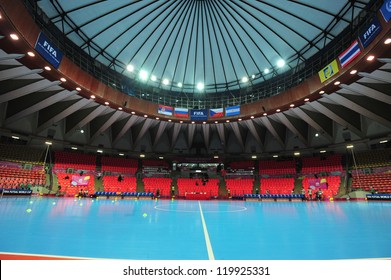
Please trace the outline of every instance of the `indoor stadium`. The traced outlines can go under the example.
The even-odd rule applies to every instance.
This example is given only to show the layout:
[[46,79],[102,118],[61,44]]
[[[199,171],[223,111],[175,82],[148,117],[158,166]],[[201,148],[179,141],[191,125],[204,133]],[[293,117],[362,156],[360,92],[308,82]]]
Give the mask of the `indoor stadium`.
[[[0,239],[0,260],[168,260],[196,261],[223,260],[383,260],[391,257],[391,0],[272,1],[188,0],[137,1],[67,0],[0,0]],[[218,275],[227,276],[238,271],[227,267],[218,269]],[[266,270],[258,268],[252,274],[268,275]]]

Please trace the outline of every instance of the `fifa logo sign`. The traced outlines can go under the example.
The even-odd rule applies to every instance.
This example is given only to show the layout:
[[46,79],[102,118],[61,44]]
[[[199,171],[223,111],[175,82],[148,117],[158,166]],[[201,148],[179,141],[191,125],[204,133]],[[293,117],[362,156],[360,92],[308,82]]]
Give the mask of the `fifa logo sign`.
[[57,57],[57,52],[46,40],[43,44],[43,46],[52,56]]
[[372,33],[376,30],[377,26],[374,24],[372,24],[363,35],[364,39],[366,39],[371,36]]

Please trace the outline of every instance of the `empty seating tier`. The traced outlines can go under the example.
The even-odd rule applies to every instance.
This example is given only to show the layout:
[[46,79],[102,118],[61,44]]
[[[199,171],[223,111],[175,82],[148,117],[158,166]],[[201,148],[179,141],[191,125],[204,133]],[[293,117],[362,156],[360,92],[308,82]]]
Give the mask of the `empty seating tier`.
[[0,159],[6,161],[10,161],[24,163],[29,163],[39,165],[43,165],[46,151],[43,149],[36,149],[25,146],[20,145],[0,144]]
[[226,184],[226,188],[229,192],[232,197],[243,196],[246,194],[252,194],[253,190],[253,183],[254,183],[253,179],[227,179],[225,180]]
[[177,183],[179,196],[185,197],[187,193],[205,193],[210,197],[217,197],[218,195],[218,186],[219,180],[217,179],[210,179],[205,182],[204,182],[200,179],[182,178],[178,178]]
[[96,170],[96,155],[85,154],[73,152],[60,151],[56,151],[55,154],[55,161],[54,168],[57,170],[65,170],[69,168],[71,168],[75,170],[87,170],[85,171],[91,170]]
[[121,176],[109,176],[107,175],[103,177],[103,183],[104,191],[107,192],[135,192],[137,184],[136,179],[135,177]]
[[317,177],[319,178],[311,177],[305,177],[302,182],[302,185],[304,189],[306,194],[308,194],[308,189],[311,188],[314,190],[313,193],[320,188],[322,189],[323,195],[326,199],[329,198],[336,196],[339,190],[341,181],[341,177],[339,176],[326,176],[322,177]]
[[382,193],[391,193],[391,173],[366,174],[358,174],[358,175],[353,173],[353,177],[352,186],[353,189],[361,189],[365,191],[371,191],[373,187],[375,191]]
[[170,178],[165,178],[145,177],[144,179],[143,177],[144,189],[145,191],[154,193],[154,195],[157,195],[157,191],[159,190],[159,195],[162,197],[168,197],[171,195],[171,191],[172,179]]
[[19,168],[3,166],[0,169],[0,188],[18,188],[25,187],[42,186],[46,184],[46,177],[45,173],[43,169],[31,170]]
[[294,178],[263,178],[260,180],[260,184],[261,194],[291,194],[293,189],[294,189]]
[[138,161],[135,159],[118,158],[112,157],[102,157],[101,160],[102,167],[102,171],[107,171],[124,174],[130,175],[134,175],[136,172],[138,168]]
[[386,149],[384,150],[376,150],[361,152],[355,154],[355,158],[357,166],[357,168],[373,168],[380,167],[391,166],[391,149]]
[[259,162],[259,174],[262,175],[267,175],[271,176],[280,175],[289,175],[296,174],[296,164],[295,162],[292,158],[291,160],[263,160]]
[[343,171],[342,160],[342,155],[336,154],[338,155],[333,155],[318,157],[303,157],[302,160],[302,168],[301,173],[304,174],[315,174],[325,172],[341,172]]

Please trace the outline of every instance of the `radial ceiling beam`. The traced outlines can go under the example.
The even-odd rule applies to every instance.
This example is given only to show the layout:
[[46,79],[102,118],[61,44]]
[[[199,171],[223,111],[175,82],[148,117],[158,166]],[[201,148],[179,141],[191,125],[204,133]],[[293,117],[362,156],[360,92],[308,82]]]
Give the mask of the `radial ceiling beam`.
[[0,61],[15,59],[20,59],[24,57],[26,55],[22,54],[14,54],[0,53]]
[[211,127],[210,125],[202,125],[202,127],[203,137],[206,149],[209,150],[210,140],[211,135],[210,131]]
[[158,143],[161,137],[166,129],[166,128],[168,124],[168,122],[164,121],[160,121],[158,127],[156,134],[154,138],[153,146],[155,147]]
[[137,136],[134,142],[134,147],[136,147],[140,142],[142,138],[146,133],[150,127],[153,121],[152,119],[148,118],[147,118],[144,123],[143,123],[141,128],[137,135]]
[[244,121],[244,122],[249,130],[250,132],[253,136],[257,142],[258,144],[261,148],[261,150],[263,150],[264,145],[263,141],[262,141],[254,122],[252,119]]
[[[320,114],[305,110],[305,109],[298,107],[292,109],[293,112],[312,127],[316,130],[320,132],[323,132],[325,137],[331,142],[333,141],[332,121],[331,120],[327,118],[327,120],[330,120],[331,124],[330,129],[326,128],[322,123],[322,122],[319,118]],[[315,115],[318,114],[319,116]]]
[[180,131],[182,127],[181,124],[177,123],[175,123],[173,129],[171,140],[171,149],[173,149],[175,145],[179,135]]
[[41,132],[55,123],[59,122],[68,116],[77,111],[81,109],[85,106],[93,101],[88,99],[82,98],[81,99],[77,101],[73,104],[67,107],[66,109],[57,111],[60,112],[40,125],[37,129],[37,133]]
[[[283,113],[278,113],[280,114],[276,114],[276,115],[283,124],[290,130],[307,146],[309,146],[307,137],[308,133],[308,129],[306,129],[307,125],[304,122],[297,119],[296,120],[292,117]],[[303,132],[306,131],[305,133]]]
[[90,140],[90,144],[97,139],[98,136],[109,128],[123,113],[124,112],[117,110],[119,111],[115,111],[103,124],[92,136]]
[[193,143],[196,127],[196,125],[194,124],[189,124],[188,126],[187,124],[188,136],[188,145],[189,149],[191,148]]
[[372,73],[359,72],[358,74],[359,76],[369,78],[374,80],[383,82],[388,83],[390,83],[391,79],[391,73],[389,72],[378,70],[377,70]]
[[4,81],[5,80],[19,78],[33,74],[37,74],[43,72],[43,70],[41,69],[35,69],[31,70],[24,66],[20,66],[20,67],[11,68],[4,70],[0,71],[0,81]]
[[99,105],[85,115],[83,113],[82,115],[82,110],[78,111],[75,116],[77,119],[72,127],[65,135],[69,135],[73,130],[84,127],[85,126],[99,116],[108,113],[109,109],[107,106]]
[[62,101],[72,95],[76,95],[76,91],[69,92],[68,90],[64,90],[60,92],[52,95],[26,108],[13,115],[6,119],[5,123],[10,124],[27,116],[34,113],[39,111],[53,104],[55,104],[61,101]]
[[[356,98],[353,96],[338,94],[333,94],[326,96],[339,104],[340,104],[360,114],[364,115],[364,116],[388,127],[391,127],[391,121],[384,116],[384,117],[380,115],[375,113],[377,107],[382,113],[383,109],[387,110],[386,106],[382,108],[380,104],[371,109],[367,107],[371,101],[366,98],[365,99],[366,102],[361,104],[357,103],[360,101],[360,97]],[[388,111],[391,110],[391,107],[388,103]]]
[[0,103],[6,102],[15,99],[29,94],[47,89],[51,87],[57,86],[62,82],[58,81],[51,82],[47,80],[40,80],[38,81],[30,84],[14,90],[8,92],[1,95],[0,96]]
[[244,145],[243,137],[241,132],[240,129],[238,122],[230,122],[231,127],[243,151],[245,150]]
[[[332,110],[332,105],[319,102],[320,101],[314,101],[308,104],[319,112],[325,115],[334,121],[342,126],[347,128],[357,135],[361,137],[363,137],[363,133],[362,133],[361,129],[358,128],[349,121],[348,122],[345,117],[346,115],[347,117],[348,111],[347,113],[348,108],[344,107],[339,110],[340,114],[343,110],[345,110],[345,116],[343,116],[342,116],[334,111],[336,110]],[[334,107],[336,106],[338,105],[334,105]]]
[[136,122],[138,117],[134,115],[131,115],[126,121],[125,125],[122,126],[122,127],[116,136],[113,135],[113,144],[116,144],[125,134]]
[[391,95],[382,92],[374,89],[366,85],[358,83],[354,83],[350,85],[341,84],[340,87],[349,91],[361,94],[368,97],[381,101],[388,104],[391,104]]
[[268,117],[262,117],[260,119],[263,124],[269,131],[273,136],[281,145],[283,147],[285,147],[285,130],[283,126],[279,124],[277,124],[277,122]]

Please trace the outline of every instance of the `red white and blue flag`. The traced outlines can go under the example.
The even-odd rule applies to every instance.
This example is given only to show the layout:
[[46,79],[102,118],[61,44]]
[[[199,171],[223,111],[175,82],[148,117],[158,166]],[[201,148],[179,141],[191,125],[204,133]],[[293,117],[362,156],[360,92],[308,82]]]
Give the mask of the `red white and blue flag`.
[[161,105],[159,103],[158,113],[161,114],[169,116],[172,116],[173,112],[173,107]]
[[188,116],[189,110],[186,108],[174,108],[174,116],[187,118]]
[[213,109],[210,109],[209,115],[210,113],[210,118],[215,118],[224,117],[224,109],[222,108],[217,108]]
[[350,47],[338,56],[342,68],[343,68],[353,61],[361,52],[361,50],[360,48],[357,40],[355,40],[350,46]]

